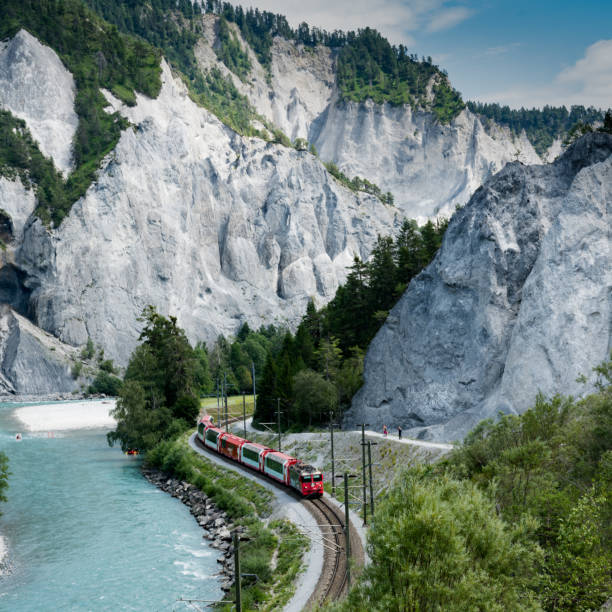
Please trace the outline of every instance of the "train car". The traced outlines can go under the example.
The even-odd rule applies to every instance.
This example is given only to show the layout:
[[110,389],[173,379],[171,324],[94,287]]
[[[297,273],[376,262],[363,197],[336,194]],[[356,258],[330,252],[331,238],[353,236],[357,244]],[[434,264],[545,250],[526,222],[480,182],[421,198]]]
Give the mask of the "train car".
[[289,485],[289,470],[290,466],[299,461],[295,458],[279,452],[271,451],[264,456],[264,466],[263,473],[280,482]]
[[257,443],[246,441],[241,450],[240,462],[259,471],[263,471],[264,456],[272,450],[267,447]]
[[[241,451],[242,446],[245,444],[246,440],[230,433],[222,433],[218,438],[218,447],[217,449],[219,453],[236,461],[240,461]],[[209,428],[209,431],[213,428]]]
[[219,428],[213,427],[209,427],[205,429],[204,437],[203,441],[206,447],[210,448],[218,452],[218,448],[219,438],[224,432]]
[[300,492],[303,495],[309,497],[319,497],[323,495],[323,477],[321,472],[314,467],[299,460],[290,466],[289,471],[289,485]]

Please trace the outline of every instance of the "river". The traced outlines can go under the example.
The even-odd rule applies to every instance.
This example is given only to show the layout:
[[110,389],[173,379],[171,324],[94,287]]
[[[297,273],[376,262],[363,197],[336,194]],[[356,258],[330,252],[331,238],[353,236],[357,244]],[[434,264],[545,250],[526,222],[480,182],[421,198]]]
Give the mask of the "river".
[[[139,472],[139,458],[127,457],[117,448],[108,448],[104,430],[83,429],[59,432],[27,432],[14,416],[15,404],[0,404],[0,449],[9,456],[11,476],[7,502],[0,505],[0,530],[7,550],[0,579],[0,610],[19,612],[47,610],[129,610],[144,611],[189,609],[186,603],[175,603],[179,598],[204,600],[220,599],[222,594],[215,574],[218,570],[215,553],[202,537],[202,532],[184,505],[148,483]],[[21,441],[14,439],[18,430],[24,435]]]

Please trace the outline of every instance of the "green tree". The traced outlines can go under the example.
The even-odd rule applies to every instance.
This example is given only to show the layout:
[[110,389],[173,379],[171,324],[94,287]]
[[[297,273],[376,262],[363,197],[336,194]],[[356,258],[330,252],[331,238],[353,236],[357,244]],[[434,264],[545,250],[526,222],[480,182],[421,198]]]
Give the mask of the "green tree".
[[292,408],[292,423],[297,423],[309,426],[327,419],[330,412],[334,412],[337,405],[337,394],[336,387],[319,373],[309,369],[304,369],[297,373],[293,379],[293,391],[295,399]]
[[178,327],[175,317],[166,318],[158,313],[154,307],[147,306],[140,319],[145,325],[139,339],[143,342],[134,350],[127,368],[123,384],[113,415],[117,421],[117,428],[106,436],[110,445],[119,442],[124,450],[133,446],[146,451],[161,440],[171,438],[185,428],[192,425],[199,412],[198,359],[187,339],[183,330]]
[[494,504],[475,484],[444,477],[431,478],[419,470],[402,474],[377,507],[368,540],[368,549],[371,561],[341,609],[355,611],[420,611],[437,610],[452,611],[479,610],[496,611],[541,609],[531,589],[537,580],[536,569],[542,558],[541,550],[528,538],[534,521],[526,521],[515,527],[510,526],[497,516]]
[[611,552],[605,549],[605,543],[602,537],[602,509],[606,501],[603,496],[595,497],[594,492],[590,491],[581,498],[569,514],[568,519],[562,520],[556,544],[547,563],[547,575],[544,590],[546,608],[550,610],[596,610],[610,593],[612,582],[610,575]]

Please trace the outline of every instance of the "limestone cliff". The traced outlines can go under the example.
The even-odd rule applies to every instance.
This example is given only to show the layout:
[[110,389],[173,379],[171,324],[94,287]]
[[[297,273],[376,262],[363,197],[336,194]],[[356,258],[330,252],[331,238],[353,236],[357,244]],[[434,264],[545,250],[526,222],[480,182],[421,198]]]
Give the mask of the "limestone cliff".
[[463,205],[484,180],[499,170],[508,162],[515,160],[530,164],[542,162],[524,134],[518,139],[508,130],[492,124],[485,129],[479,118],[466,109],[448,125],[440,125],[432,113],[412,110],[409,106],[376,105],[370,101],[361,104],[340,101],[335,78],[335,53],[327,47],[308,48],[279,37],[273,41],[269,78],[234,23],[229,25],[249,56],[252,69],[247,82],[242,81],[217,58],[214,49],[218,44],[216,26],[218,16],[205,15],[203,37],[198,44],[196,54],[201,67],[207,69],[214,66],[231,78],[240,92],[247,96],[258,112],[284,131],[291,139],[303,138],[314,144],[323,160],[336,162],[349,178],[358,175],[375,183],[384,191],[392,191],[397,205],[406,216],[422,220],[440,214],[451,214],[457,205]]
[[374,427],[403,425],[417,435],[442,440],[459,439],[481,419],[496,416],[498,412],[520,413],[533,404],[537,391],[580,395],[586,388],[575,380],[605,359],[611,345],[611,303],[610,210],[612,206],[612,135],[594,133],[581,139],[553,164],[527,167],[515,161],[480,188],[465,207],[451,221],[439,253],[427,269],[413,280],[369,348],[365,362],[365,382],[346,417],[346,424],[368,422]]
[[[14,226],[4,258],[20,278],[11,285],[12,304],[43,328],[69,344],[80,346],[89,338],[106,349],[107,355],[125,364],[139,334],[138,316],[146,304],[155,304],[161,312],[175,314],[191,340],[213,341],[219,334],[232,334],[245,319],[253,326],[272,323],[292,325],[301,317],[309,297],[320,303],[330,300],[354,256],[367,257],[378,233],[389,235],[400,221],[399,211],[370,196],[352,193],[337,183],[313,155],[254,139],[240,137],[191,101],[182,82],[164,64],[162,92],[155,101],[140,95],[135,107],[125,107],[107,91],[108,103],[127,117],[133,126],[124,131],[116,148],[104,161],[97,180],[57,229],[50,230],[31,214],[35,198],[16,179],[0,179],[0,206],[9,214]],[[57,59],[53,51],[25,34],[18,40],[22,52],[33,59],[27,70],[42,76]],[[24,99],[29,83],[14,73],[8,83],[11,99]],[[57,117],[65,117],[60,105],[70,106],[70,100],[49,98],[40,105],[57,106]],[[71,123],[66,120],[62,128],[68,133]]]

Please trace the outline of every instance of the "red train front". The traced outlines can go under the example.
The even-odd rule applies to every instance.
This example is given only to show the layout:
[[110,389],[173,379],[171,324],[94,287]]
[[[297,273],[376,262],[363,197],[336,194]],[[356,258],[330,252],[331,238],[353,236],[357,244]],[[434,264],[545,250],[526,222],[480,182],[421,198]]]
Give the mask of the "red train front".
[[321,472],[314,467],[299,460],[289,468],[290,486],[298,490],[303,495],[307,497],[321,497],[323,494],[323,477]]

